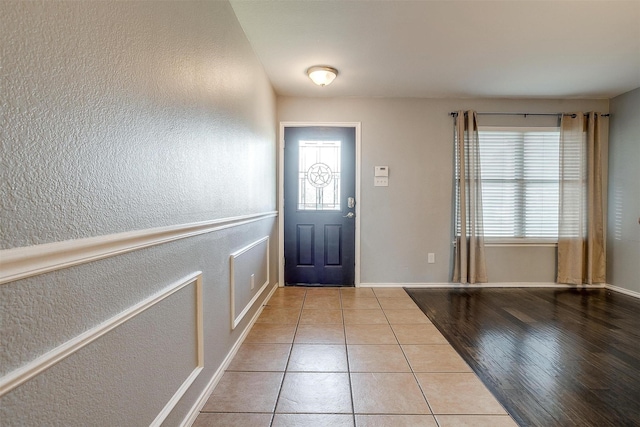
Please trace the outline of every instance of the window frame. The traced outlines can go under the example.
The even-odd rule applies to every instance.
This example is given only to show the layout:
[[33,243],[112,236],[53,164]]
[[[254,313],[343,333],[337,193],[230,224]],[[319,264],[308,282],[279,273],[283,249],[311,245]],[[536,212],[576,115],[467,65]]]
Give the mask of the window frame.
[[[506,236],[485,236],[484,241],[486,246],[493,246],[497,247],[506,246],[557,246],[558,236],[552,237],[528,237]],[[478,126],[478,136],[481,141],[481,132],[520,132],[524,133],[529,132],[557,132],[559,139],[560,126]],[[520,202],[517,207],[520,213],[520,218],[515,220],[524,224],[525,221],[524,202]],[[513,180],[524,179],[524,162],[521,162],[521,170],[516,172]],[[459,179],[456,172],[455,186],[459,187]],[[459,235],[459,224],[456,224],[456,235]],[[520,188],[516,191],[521,192],[523,188]],[[560,179],[558,176],[558,185],[560,185]],[[456,210],[458,208],[456,202]],[[520,198],[524,197],[521,194]]]

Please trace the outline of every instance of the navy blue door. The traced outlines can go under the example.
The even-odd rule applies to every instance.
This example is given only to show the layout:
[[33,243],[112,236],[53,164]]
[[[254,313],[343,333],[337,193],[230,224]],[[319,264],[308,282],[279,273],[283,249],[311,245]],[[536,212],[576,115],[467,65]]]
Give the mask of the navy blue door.
[[284,180],[284,208],[285,284],[296,284],[340,285],[354,286],[355,259],[355,128],[343,127],[289,127],[285,129]]

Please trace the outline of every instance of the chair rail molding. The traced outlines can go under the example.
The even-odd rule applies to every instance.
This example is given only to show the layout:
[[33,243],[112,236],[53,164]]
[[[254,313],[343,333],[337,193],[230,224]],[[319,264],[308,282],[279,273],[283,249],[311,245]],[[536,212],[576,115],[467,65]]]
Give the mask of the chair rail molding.
[[0,251],[0,285],[26,278],[98,260],[181,239],[243,225],[278,216],[277,210],[260,213],[226,218],[125,232],[100,236],[8,249]]

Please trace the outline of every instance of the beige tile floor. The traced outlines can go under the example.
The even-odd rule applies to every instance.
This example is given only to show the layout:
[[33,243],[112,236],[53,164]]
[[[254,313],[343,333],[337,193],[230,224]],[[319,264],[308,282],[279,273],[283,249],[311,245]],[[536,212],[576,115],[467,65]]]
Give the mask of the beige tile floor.
[[401,288],[312,288],[288,287],[278,289],[270,299],[195,422],[196,427],[226,426],[279,427],[288,426],[427,427],[514,427],[515,423],[446,340]]

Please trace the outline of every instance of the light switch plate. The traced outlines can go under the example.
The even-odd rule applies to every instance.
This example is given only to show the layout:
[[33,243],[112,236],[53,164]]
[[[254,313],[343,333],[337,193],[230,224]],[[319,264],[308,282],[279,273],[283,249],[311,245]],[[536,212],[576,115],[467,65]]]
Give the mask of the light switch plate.
[[389,185],[389,181],[388,177],[374,177],[374,186],[378,187],[383,186],[385,187]]

